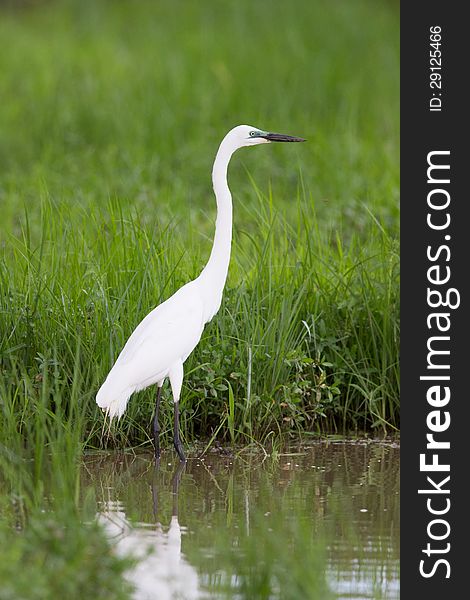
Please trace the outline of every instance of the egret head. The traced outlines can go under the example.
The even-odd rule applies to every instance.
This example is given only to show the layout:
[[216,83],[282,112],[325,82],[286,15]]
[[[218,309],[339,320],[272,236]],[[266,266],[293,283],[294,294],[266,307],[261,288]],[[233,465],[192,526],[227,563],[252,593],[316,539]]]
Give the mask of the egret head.
[[255,145],[264,143],[277,142],[302,142],[307,140],[302,138],[283,134],[268,132],[249,125],[240,125],[231,130],[230,135],[233,136],[234,140],[238,147]]

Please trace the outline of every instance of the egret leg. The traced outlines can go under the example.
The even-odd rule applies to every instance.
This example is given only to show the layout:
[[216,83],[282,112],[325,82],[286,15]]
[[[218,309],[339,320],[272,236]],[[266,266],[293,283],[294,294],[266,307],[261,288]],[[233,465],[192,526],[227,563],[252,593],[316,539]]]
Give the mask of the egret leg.
[[160,458],[160,440],[159,442],[160,434],[160,426],[158,418],[160,405],[161,393],[162,388],[159,384],[157,387],[157,391],[155,407],[155,413],[153,423],[154,446],[155,458],[158,461]]
[[179,401],[183,379],[183,362],[176,362],[170,370],[169,375],[170,382],[172,389],[174,404],[174,435],[173,440],[175,449],[182,463],[186,461],[179,435]]
[[186,458],[184,453],[182,444],[179,435],[179,401],[174,403],[174,445],[176,452],[177,452],[181,462],[186,462]]

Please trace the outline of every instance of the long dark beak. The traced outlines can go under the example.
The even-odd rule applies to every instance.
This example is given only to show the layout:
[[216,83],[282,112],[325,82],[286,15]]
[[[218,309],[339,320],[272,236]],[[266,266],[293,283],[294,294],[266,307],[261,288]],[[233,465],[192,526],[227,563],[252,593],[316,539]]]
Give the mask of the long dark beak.
[[267,133],[264,137],[268,140],[274,142],[302,142],[306,141],[305,139],[298,137],[283,134],[275,133]]

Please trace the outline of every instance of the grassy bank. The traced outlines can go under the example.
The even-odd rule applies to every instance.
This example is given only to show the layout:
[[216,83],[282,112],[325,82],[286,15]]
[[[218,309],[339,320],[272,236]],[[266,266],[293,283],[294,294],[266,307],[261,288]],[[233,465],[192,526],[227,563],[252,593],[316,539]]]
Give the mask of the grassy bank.
[[[330,431],[396,424],[398,372],[397,360],[398,252],[392,238],[371,219],[368,247],[355,235],[348,245],[321,232],[308,204],[301,199],[292,202],[298,221],[290,224],[272,205],[270,198],[256,199],[250,235],[238,231],[229,285],[220,314],[206,330],[200,345],[186,363],[183,427],[186,437],[207,437],[224,422],[219,434],[238,439],[241,433],[261,440],[271,431]],[[100,444],[102,420],[93,396],[130,331],[154,304],[195,274],[204,257],[198,248],[192,257],[178,234],[179,228],[173,225],[146,227],[132,208],[126,214],[112,204],[106,217],[98,212],[83,214],[82,226],[68,223],[65,210],[48,202],[43,204],[43,239],[34,250],[27,237],[11,246],[13,269],[2,273],[11,290],[4,298],[4,331],[10,332],[10,348],[4,353],[2,391],[5,413],[3,427],[16,432],[19,423],[30,438],[40,436],[44,425],[40,406],[60,420],[74,407],[75,420],[67,426],[82,425],[90,445]],[[125,436],[118,443],[136,444],[145,441],[153,407],[154,389],[134,397],[116,435]],[[164,405],[166,428],[171,431],[171,402]]]
[[[174,2],[103,2],[39,2],[2,10],[0,30],[5,50],[0,57],[2,105],[0,109],[1,293],[0,303],[2,441],[11,447],[28,440],[40,448],[44,429],[58,425],[64,433],[73,428],[86,446],[102,445],[101,417],[94,403],[94,395],[130,332],[150,309],[199,272],[208,256],[213,232],[214,205],[208,177],[217,144],[226,131],[240,121],[309,138],[301,148],[259,148],[238,153],[229,174],[236,209],[233,254],[223,306],[185,366],[182,427],[186,442],[215,435],[232,441],[264,440],[273,434],[398,428],[398,89],[397,16],[393,3],[303,2],[184,3],[177,9]],[[133,398],[125,418],[105,443],[146,444],[153,405],[152,389]],[[171,404],[163,406],[164,432],[171,432]]]

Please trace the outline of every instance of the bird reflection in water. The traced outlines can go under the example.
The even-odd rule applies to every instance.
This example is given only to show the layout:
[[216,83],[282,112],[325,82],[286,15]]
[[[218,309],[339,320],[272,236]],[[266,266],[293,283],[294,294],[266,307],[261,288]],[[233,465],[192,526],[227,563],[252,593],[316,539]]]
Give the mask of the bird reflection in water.
[[135,559],[136,563],[127,573],[126,577],[134,587],[133,599],[138,600],[171,600],[175,598],[183,600],[192,600],[201,597],[196,569],[189,564],[181,552],[181,529],[178,518],[178,496],[181,477],[185,467],[185,463],[179,463],[172,476],[172,518],[167,532],[158,518],[158,500],[159,460],[155,467],[155,475],[151,483],[155,526],[143,528],[140,523],[137,530],[126,517],[125,509],[121,502],[113,501],[103,502],[103,509],[98,515],[98,520],[104,528],[109,538],[115,545],[116,552],[121,556],[129,556]]

